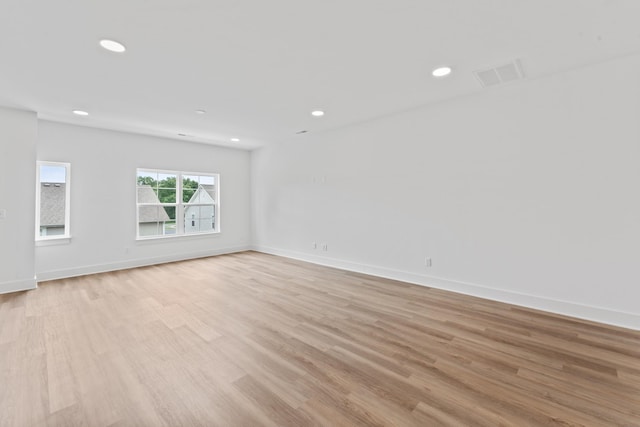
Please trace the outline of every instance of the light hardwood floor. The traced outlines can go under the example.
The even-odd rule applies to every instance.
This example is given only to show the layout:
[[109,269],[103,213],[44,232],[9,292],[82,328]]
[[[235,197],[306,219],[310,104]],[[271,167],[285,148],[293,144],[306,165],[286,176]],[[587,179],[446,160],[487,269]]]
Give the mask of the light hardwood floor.
[[640,333],[414,285],[342,271],[253,252],[236,254],[42,283],[38,290],[0,296],[0,426],[296,426],[468,426],[529,425],[640,426]]

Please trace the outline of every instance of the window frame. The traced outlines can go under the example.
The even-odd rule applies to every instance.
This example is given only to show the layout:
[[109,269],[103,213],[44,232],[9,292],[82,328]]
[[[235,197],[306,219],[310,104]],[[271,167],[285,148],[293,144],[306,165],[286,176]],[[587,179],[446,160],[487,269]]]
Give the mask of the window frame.
[[[220,174],[213,172],[197,172],[141,167],[137,167],[136,170],[135,190],[134,195],[135,199],[136,221],[135,225],[136,241],[141,241],[163,239],[181,238],[195,236],[203,236],[220,234],[221,230],[220,211],[220,190],[221,186],[220,182]],[[185,233],[184,217],[185,207],[190,206],[211,206],[211,204],[199,204],[195,203],[191,205],[183,201],[183,176],[205,176],[214,178],[215,186],[215,198],[213,203],[215,215],[216,228],[212,230]],[[140,172],[149,172],[159,174],[167,174],[176,176],[176,203],[138,203],[138,177]],[[140,235],[140,227],[139,222],[140,210],[140,206],[146,206],[175,207],[176,234],[149,235]]]
[[[67,240],[71,239],[70,206],[71,170],[71,163],[67,162],[39,161],[36,161],[36,199],[35,238],[36,242],[40,242],[62,240]],[[41,176],[41,166],[50,166],[65,167],[65,203],[64,226],[64,234],[58,235],[41,236],[40,231],[41,223],[41,184],[40,180]]]

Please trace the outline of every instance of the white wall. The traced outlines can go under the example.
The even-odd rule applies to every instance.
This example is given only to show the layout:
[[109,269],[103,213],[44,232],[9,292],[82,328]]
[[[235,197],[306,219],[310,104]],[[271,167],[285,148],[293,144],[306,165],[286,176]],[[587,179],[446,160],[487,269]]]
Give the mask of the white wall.
[[[640,64],[640,56],[633,56],[541,79],[521,82],[451,101],[330,132],[303,135],[253,153],[254,242],[259,250],[409,281],[640,329]],[[329,245],[327,252],[312,249],[312,242]],[[423,265],[426,256],[433,258],[433,267]]]
[[[37,149],[37,160],[71,162],[71,240],[69,244],[36,246],[36,269],[38,281],[168,261],[230,252],[247,249],[250,243],[250,153],[245,151],[117,132],[40,121]],[[189,236],[158,240],[136,241],[135,185],[136,169],[140,167],[186,171],[221,173],[221,233],[214,235]]]
[[0,293],[35,288],[34,276],[35,200],[35,173],[37,118],[35,113],[0,108],[0,210],[6,211],[6,219],[0,219]]

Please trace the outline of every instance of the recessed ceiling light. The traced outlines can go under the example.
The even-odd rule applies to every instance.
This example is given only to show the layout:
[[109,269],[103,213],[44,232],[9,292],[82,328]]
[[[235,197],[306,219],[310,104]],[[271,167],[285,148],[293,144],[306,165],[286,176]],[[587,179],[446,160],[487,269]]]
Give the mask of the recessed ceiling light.
[[231,138],[231,141],[234,142],[238,142],[241,140],[237,138]]
[[89,114],[88,112],[81,110],[73,110],[73,112],[75,115],[84,116],[88,116]]
[[434,69],[431,74],[435,77],[444,77],[449,75],[452,71],[451,67],[445,66]]
[[200,114],[201,115],[206,113],[206,111],[201,109],[197,109],[199,110],[195,110],[195,111],[196,114]]
[[116,53],[120,53],[125,52],[126,48],[124,45],[116,41],[107,39],[102,39],[104,40],[100,40],[99,44],[105,49]]
[[324,116],[325,112],[320,110],[316,110],[311,112],[311,115],[315,117],[319,117]]

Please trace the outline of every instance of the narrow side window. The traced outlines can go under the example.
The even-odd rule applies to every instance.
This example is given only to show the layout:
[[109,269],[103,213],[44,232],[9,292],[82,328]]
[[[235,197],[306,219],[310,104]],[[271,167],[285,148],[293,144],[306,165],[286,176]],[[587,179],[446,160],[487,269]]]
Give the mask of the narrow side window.
[[70,237],[70,163],[49,162],[37,161],[36,198],[36,222],[35,232],[36,240],[46,240]]

